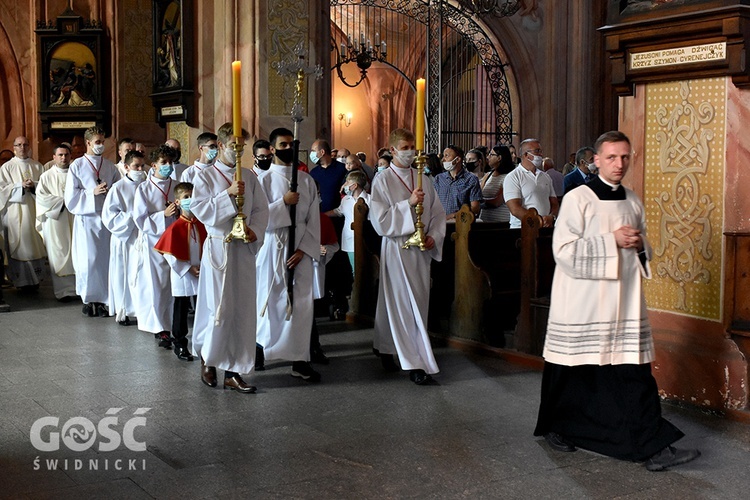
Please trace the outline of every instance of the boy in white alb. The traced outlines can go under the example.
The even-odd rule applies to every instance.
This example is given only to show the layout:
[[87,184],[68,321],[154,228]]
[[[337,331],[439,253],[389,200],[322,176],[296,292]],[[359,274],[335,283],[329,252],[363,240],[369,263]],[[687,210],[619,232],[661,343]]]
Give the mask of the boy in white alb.
[[139,246],[142,266],[137,275],[136,312],[139,330],[153,333],[159,340],[159,347],[172,348],[170,333],[173,304],[171,291],[169,266],[163,256],[153,248],[168,226],[172,224],[179,213],[179,204],[174,201],[173,188],[177,183],[169,177],[173,174],[173,160],[176,156],[174,149],[165,145],[159,145],[150,155],[152,174],[136,189],[133,211],[133,217],[139,232]]
[[103,225],[113,234],[110,241],[109,292],[109,311],[120,325],[128,326],[134,323],[132,320],[136,317],[135,300],[137,293],[135,286],[136,275],[140,266],[140,254],[136,248],[138,232],[133,215],[133,209],[136,189],[146,178],[144,155],[136,150],[126,152],[123,163],[125,176],[110,189],[105,199],[102,214]]
[[114,164],[103,157],[105,136],[101,128],[93,127],[86,130],[84,136],[88,153],[71,163],[65,187],[65,206],[76,218],[73,234],[73,263],[76,275],[76,291],[84,303],[83,314],[89,316],[109,316],[105,305],[108,301],[108,276],[110,253],[110,232],[105,229],[101,216],[105,198],[108,191],[121,177]]

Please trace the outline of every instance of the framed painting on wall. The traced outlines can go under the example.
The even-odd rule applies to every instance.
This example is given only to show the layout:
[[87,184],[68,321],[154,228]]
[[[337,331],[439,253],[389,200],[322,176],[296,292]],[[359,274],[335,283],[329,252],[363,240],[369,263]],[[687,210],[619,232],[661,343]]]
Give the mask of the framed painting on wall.
[[108,124],[108,100],[103,91],[107,68],[102,51],[102,42],[104,34],[101,24],[95,21],[84,21],[82,17],[68,9],[54,21],[44,22],[38,21],[36,30],[38,45],[39,69],[39,113],[42,125],[42,136],[46,137],[54,133],[79,131],[95,125],[106,128]]

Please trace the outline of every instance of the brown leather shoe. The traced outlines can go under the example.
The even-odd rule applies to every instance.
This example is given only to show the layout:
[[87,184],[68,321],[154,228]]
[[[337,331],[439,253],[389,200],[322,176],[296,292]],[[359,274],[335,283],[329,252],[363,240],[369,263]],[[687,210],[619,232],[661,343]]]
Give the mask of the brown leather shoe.
[[202,358],[201,360],[201,378],[202,382],[212,388],[217,386],[217,379],[216,368],[212,366],[206,366]]
[[235,375],[229,378],[224,377],[224,390],[228,389],[237,391],[241,393],[246,394],[255,393],[257,389],[256,387],[248,384],[238,375]]

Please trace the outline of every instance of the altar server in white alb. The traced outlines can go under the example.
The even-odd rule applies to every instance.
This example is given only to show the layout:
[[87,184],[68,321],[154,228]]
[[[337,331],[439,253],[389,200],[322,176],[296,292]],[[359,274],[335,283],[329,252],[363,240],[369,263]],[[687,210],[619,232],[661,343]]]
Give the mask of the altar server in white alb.
[[[313,321],[313,260],[320,259],[320,206],[316,183],[311,176],[302,171],[298,171],[298,187],[296,193],[290,190],[293,159],[293,133],[287,129],[280,128],[272,131],[269,140],[274,159],[269,169],[261,174],[258,178],[269,201],[269,222],[265,237],[266,243],[261,249],[258,259],[258,342],[263,348],[265,360],[283,360],[292,361],[292,376],[313,382],[320,381],[320,374],[310,365],[310,340]],[[290,227],[292,223],[290,208],[292,204],[296,206],[294,241],[290,241]],[[289,269],[293,269],[293,299],[288,295]],[[290,247],[295,251],[289,256]]]
[[[415,157],[415,135],[406,129],[395,129],[389,136],[390,153],[394,157],[390,167],[374,177],[370,202],[370,219],[376,232],[382,236],[380,267],[380,282],[376,314],[374,348],[379,352],[384,368],[391,370],[397,369],[392,355],[397,354],[402,370],[410,370],[410,380],[419,385],[427,384],[439,370],[433,354],[427,330],[430,284],[430,266],[432,260],[441,261],[445,231],[445,212],[429,176],[423,176],[423,189],[417,189],[417,171],[411,167]],[[401,248],[415,231],[416,214],[415,209],[418,202],[423,202],[422,220],[424,224],[426,251],[421,251],[417,245],[407,249]]]
[[105,135],[101,128],[93,127],[86,130],[84,137],[87,149],[87,154],[71,162],[65,187],[65,205],[75,217],[73,236],[73,262],[76,274],[76,291],[84,303],[83,314],[89,316],[109,316],[106,306],[108,300],[108,275],[110,251],[110,233],[103,225],[101,215],[106,193],[121,177],[114,164],[101,156],[105,148]]
[[66,208],[64,202],[65,184],[68,176],[71,154],[70,148],[66,145],[62,145],[55,148],[53,156],[53,165],[41,175],[36,191],[36,203],[37,229],[42,236],[46,247],[49,261],[54,293],[57,300],[66,301],[76,296],[76,283],[72,255],[72,240],[74,217]]
[[216,160],[218,154],[217,135],[210,132],[204,132],[197,137],[196,141],[200,154],[200,158],[196,159],[193,164],[186,168],[182,173],[180,179],[181,182],[188,182],[192,183],[193,178],[206,168],[211,166]]
[[175,202],[173,190],[177,183],[170,177],[173,173],[173,160],[176,156],[175,149],[166,145],[160,145],[150,153],[151,175],[136,188],[133,206],[133,218],[139,232],[137,245],[140,265],[137,274],[134,296],[138,330],[153,333],[158,340],[158,346],[172,350],[172,342],[170,333],[173,304],[170,281],[170,267],[161,254],[154,247],[167,227],[175,221],[180,212],[179,202]]
[[649,262],[652,252],[646,236],[644,205],[635,193],[620,184],[627,171],[631,156],[630,140],[622,132],[612,131],[601,135],[594,146],[599,176],[565,195],[553,234],[552,249],[556,264],[551,294],[548,326],[543,354],[545,359],[540,409],[535,435],[543,436],[556,451],[571,452],[579,447],[619,459],[643,462],[648,470],[657,471],[692,460],[699,455],[698,450],[678,450],[671,445],[683,436],[682,432],[661,416],[660,399],[650,363],[654,360],[654,348],[641,279],[651,277]]
[[109,279],[109,311],[120,325],[127,326],[135,323],[136,314],[135,299],[137,295],[136,282],[138,270],[141,265],[140,258],[142,253],[136,248],[139,232],[133,217],[133,209],[136,189],[146,178],[144,155],[137,150],[129,150],[123,160],[124,177],[110,189],[105,199],[102,214],[103,225],[111,232]]
[[3,224],[7,230],[8,262],[7,274],[15,287],[26,290],[37,289],[44,270],[44,259],[46,252],[41,236],[35,229],[36,221],[35,190],[40,177],[44,169],[43,165],[30,157],[30,146],[26,137],[20,136],[14,139],[14,157],[0,167],[0,186],[10,187],[10,192],[5,211],[2,214]]
[[[216,367],[224,370],[224,388],[247,394],[256,392],[256,387],[246,383],[240,375],[252,373],[255,362],[256,311],[254,300],[256,289],[256,256],[261,248],[268,219],[268,202],[255,176],[246,167],[241,170],[242,181],[236,181],[236,152],[232,149],[236,143],[231,123],[225,123],[218,131],[219,156],[216,162],[194,178],[194,186],[190,210],[205,226],[207,234],[201,259],[192,345],[194,354],[201,357],[201,380],[211,388],[217,385]],[[250,242],[236,239],[227,243],[226,238],[232,231],[235,217],[238,213],[237,195],[244,195],[243,212],[246,216],[246,229]],[[243,140],[247,140],[249,134],[242,129]]]

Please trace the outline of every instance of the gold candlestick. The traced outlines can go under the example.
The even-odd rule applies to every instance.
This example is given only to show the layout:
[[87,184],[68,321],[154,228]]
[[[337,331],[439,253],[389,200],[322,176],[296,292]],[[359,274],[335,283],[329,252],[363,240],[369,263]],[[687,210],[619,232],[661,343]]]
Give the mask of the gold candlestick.
[[[238,213],[234,218],[232,230],[224,240],[228,243],[234,240],[239,240],[245,243],[250,243],[250,238],[247,229],[246,221],[247,217],[243,212],[244,200],[244,194],[238,194],[236,198]],[[235,153],[236,161],[235,165],[236,169],[235,176],[235,181],[242,181],[241,164],[241,158],[244,148],[244,139],[241,137],[235,137],[235,142],[231,147]]]
[[[424,212],[423,207],[423,202],[419,202],[415,207],[416,217],[415,225],[416,229],[412,236],[406,241],[402,247],[403,249],[407,249],[413,246],[419,246],[420,251],[426,251],[425,241],[424,224],[422,221],[421,216]],[[427,162],[427,157],[421,149],[417,153],[416,165],[417,163],[417,188],[422,190],[422,177],[425,166]]]

